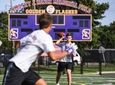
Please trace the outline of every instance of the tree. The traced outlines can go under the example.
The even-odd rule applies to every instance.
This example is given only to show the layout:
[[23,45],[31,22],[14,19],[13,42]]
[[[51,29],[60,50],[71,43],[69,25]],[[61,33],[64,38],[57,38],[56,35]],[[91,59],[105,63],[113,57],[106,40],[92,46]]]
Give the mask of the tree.
[[115,48],[115,21],[113,21],[110,25],[110,30],[109,34],[111,37],[110,36],[112,48]]
[[0,50],[1,51],[7,52],[5,51],[7,50],[8,51],[12,51],[12,42],[8,40],[8,14],[6,12],[2,12],[1,14],[0,12],[0,25],[1,23],[0,28],[0,40],[3,42],[1,47]]
[[101,43],[105,48],[115,48],[115,22],[112,22],[110,25],[110,26],[105,25],[103,26],[96,27],[96,29],[93,29],[96,31],[92,33],[98,34],[96,35],[98,36],[97,39],[98,43],[96,42],[93,44],[98,44],[98,47]]
[[7,12],[3,12],[1,13],[0,14],[0,27],[5,28],[3,29],[7,29],[8,25],[8,16]]

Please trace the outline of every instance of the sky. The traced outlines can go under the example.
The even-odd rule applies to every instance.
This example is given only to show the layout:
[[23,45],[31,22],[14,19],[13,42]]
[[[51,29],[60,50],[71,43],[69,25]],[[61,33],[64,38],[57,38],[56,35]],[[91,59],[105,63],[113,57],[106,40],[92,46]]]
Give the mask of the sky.
[[[115,3],[115,0],[94,0],[98,2],[96,3],[108,2],[110,6],[108,10],[106,11],[104,15],[106,17],[98,21],[101,21],[102,25],[108,25],[114,21],[115,21],[115,5],[114,7]],[[14,6],[21,3],[24,3],[24,0],[4,0],[0,0],[0,13],[2,11],[6,11],[7,10],[11,7],[10,2],[11,1],[12,1],[12,5]]]
[[114,21],[115,21],[115,0],[94,0],[98,2],[96,3],[108,2],[109,4],[110,5],[108,10],[106,10],[104,14],[105,18],[104,18],[100,20],[103,26],[104,25],[108,25]]
[[12,1],[12,6],[14,6],[21,3],[24,3],[24,0],[0,0],[0,12],[3,11],[9,10],[9,9],[11,6],[10,1]]

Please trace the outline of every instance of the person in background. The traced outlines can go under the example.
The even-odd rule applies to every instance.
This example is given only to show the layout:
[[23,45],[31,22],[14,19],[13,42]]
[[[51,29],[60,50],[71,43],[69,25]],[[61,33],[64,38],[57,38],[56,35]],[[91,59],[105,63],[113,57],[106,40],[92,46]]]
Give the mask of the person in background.
[[52,24],[53,18],[52,20],[52,16],[47,13],[40,15],[39,20],[39,30],[34,31],[20,40],[20,45],[19,49],[17,53],[14,57],[9,60],[9,63],[5,72],[2,85],[47,85],[46,81],[37,74],[31,69],[30,68],[32,64],[36,59],[37,57],[41,57],[41,54],[44,52],[46,52],[48,56],[49,57],[53,60],[57,60],[64,57],[65,56],[70,54],[69,52],[71,51],[67,50],[65,51],[57,50],[59,51],[55,50],[54,44],[53,46],[53,41],[51,37],[48,33],[50,32]]
[[76,51],[77,47],[78,49],[77,45],[74,45],[76,44],[72,42],[72,35],[69,33],[67,33],[66,38],[67,41],[65,42],[63,41],[64,37],[63,35],[56,43],[57,45],[61,47],[62,51],[69,49],[71,49],[72,52],[70,52],[72,53],[63,58],[59,60],[57,66],[58,64],[57,69],[56,81],[56,85],[60,85],[59,82],[61,75],[66,68],[67,75],[67,79],[68,83],[67,85],[71,85],[72,83],[72,74],[71,74],[73,67],[73,55]]

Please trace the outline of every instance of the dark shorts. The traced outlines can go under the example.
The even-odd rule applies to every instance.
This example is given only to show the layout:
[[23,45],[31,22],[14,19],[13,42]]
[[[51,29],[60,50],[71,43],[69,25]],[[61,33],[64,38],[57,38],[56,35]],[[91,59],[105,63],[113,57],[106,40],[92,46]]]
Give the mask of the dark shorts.
[[30,70],[28,72],[24,73],[18,68],[16,67],[14,63],[9,63],[9,64],[6,71],[4,76],[3,83],[2,85],[35,85],[35,82],[41,78],[39,75],[37,75],[34,71]]
[[71,62],[58,62],[58,70],[56,71],[60,72],[64,71],[66,69],[67,70],[68,69],[72,70],[73,68],[73,63]]

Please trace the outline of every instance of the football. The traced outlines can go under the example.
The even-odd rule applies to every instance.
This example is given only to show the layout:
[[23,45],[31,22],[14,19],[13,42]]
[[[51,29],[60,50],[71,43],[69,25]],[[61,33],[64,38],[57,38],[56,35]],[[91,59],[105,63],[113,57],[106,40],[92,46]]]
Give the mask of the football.
[[59,38],[65,36],[65,33],[63,32],[58,32],[57,35]]

